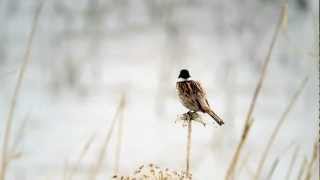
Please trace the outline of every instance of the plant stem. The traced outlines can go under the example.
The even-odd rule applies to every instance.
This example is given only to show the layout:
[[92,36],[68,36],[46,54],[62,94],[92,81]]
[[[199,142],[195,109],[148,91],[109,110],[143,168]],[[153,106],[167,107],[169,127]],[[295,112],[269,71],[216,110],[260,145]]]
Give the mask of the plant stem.
[[281,26],[283,23],[283,18],[285,14],[285,7],[284,5],[281,9],[281,14],[279,17],[272,39],[267,55],[263,63],[262,68],[259,79],[256,86],[252,100],[250,104],[249,109],[246,116],[245,121],[244,129],[242,133],[242,137],[236,148],[236,150],[233,156],[232,157],[231,162],[228,168],[226,173],[225,180],[230,180],[234,178],[235,168],[236,170],[237,163],[241,154],[241,152],[246,141],[251,128],[253,122],[252,119],[252,115],[256,106],[256,103],[263,85],[266,76],[269,63],[270,62],[272,53],[281,28]]
[[187,176],[189,176],[191,161],[190,163],[191,149],[191,140],[192,136],[191,138],[192,132],[192,120],[188,120],[188,127],[187,142],[187,148],[186,163],[186,172]]
[[12,127],[13,119],[15,112],[17,102],[22,84],[22,83],[27,67],[31,60],[31,55],[32,45],[34,37],[36,30],[37,24],[39,20],[40,13],[43,6],[43,1],[41,1],[41,2],[37,8],[32,22],[32,28],[30,34],[29,33],[26,49],[24,55],[23,61],[19,69],[18,77],[14,90],[12,98],[10,103],[8,115],[7,119],[5,123],[4,136],[3,135],[4,138],[2,146],[0,170],[0,180],[4,180],[6,176],[6,170],[9,163],[7,158],[8,154],[9,145],[11,138],[11,131]]

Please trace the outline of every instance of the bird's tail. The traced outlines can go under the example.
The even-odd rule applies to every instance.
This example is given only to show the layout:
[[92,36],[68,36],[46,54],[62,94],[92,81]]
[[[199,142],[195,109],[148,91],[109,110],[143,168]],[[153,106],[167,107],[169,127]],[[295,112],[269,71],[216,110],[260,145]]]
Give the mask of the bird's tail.
[[211,110],[210,109],[207,113],[217,122],[220,126],[224,124],[224,121],[215,113]]

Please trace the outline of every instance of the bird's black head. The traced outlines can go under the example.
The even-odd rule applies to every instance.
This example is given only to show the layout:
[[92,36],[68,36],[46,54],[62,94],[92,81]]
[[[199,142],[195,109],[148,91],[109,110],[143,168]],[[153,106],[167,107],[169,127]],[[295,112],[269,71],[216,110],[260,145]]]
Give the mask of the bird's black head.
[[188,70],[186,69],[182,69],[180,72],[179,76],[177,77],[180,78],[187,79],[191,77]]

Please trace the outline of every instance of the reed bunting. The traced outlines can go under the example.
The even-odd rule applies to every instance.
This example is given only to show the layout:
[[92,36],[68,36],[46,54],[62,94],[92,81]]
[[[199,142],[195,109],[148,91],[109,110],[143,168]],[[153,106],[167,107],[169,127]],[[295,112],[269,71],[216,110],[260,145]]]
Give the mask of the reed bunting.
[[189,112],[196,112],[200,111],[200,112],[209,114],[220,126],[224,124],[223,120],[211,109],[207,99],[206,96],[206,92],[198,81],[191,80],[190,77],[191,77],[188,70],[184,69],[183,68],[180,72],[176,86],[177,92],[181,102],[186,108],[190,110]]

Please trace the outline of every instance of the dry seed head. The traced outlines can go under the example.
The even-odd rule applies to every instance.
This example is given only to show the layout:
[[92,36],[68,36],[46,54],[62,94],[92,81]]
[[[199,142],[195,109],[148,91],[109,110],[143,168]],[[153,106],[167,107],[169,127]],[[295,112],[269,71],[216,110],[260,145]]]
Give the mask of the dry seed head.
[[138,170],[134,171],[134,174],[129,176],[126,176],[116,175],[111,178],[114,180],[191,180],[192,178],[191,174],[190,173],[188,177],[185,172],[182,172],[172,171],[167,168],[161,169],[160,167],[153,164],[150,164],[146,166],[143,165],[138,168]]
[[194,121],[198,120],[201,120],[201,117],[198,113],[194,112],[188,112],[190,113],[185,113],[180,115],[179,118],[180,119],[183,121],[196,120]]
[[197,122],[203,125],[204,126],[206,126],[206,124],[200,115],[196,112],[190,112],[189,110],[189,112],[179,115],[178,116],[175,122],[182,121],[183,123],[183,127],[186,127],[189,121],[192,121]]

